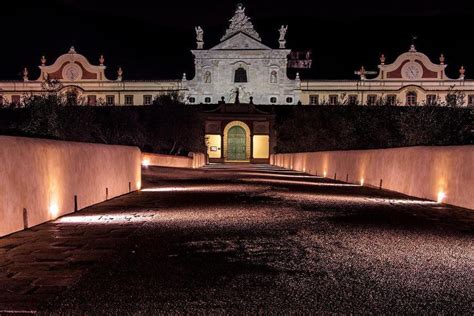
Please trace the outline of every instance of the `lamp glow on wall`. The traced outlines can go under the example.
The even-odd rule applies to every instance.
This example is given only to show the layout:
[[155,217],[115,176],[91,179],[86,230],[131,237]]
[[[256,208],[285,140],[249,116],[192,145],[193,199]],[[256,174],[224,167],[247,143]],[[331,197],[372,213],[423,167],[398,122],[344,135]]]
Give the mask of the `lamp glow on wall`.
[[323,174],[324,178],[328,177],[327,176],[327,171],[324,171]]
[[446,197],[447,197],[445,192],[441,191],[439,191],[437,197],[437,202],[440,204],[444,203],[446,199]]
[[50,216],[54,219],[58,217],[59,213],[59,208],[57,202],[51,202],[50,207],[49,205],[49,210]]
[[150,165],[150,160],[147,158],[146,158],[142,160],[142,166],[146,168]]
[[363,178],[361,178],[360,183],[361,186],[364,186],[365,179]]

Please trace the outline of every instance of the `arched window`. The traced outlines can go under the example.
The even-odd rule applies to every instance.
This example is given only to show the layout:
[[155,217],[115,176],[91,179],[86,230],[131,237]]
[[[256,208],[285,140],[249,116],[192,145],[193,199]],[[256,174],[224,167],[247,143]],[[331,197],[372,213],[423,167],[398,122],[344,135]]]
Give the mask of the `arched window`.
[[234,78],[234,82],[236,83],[240,83],[247,82],[247,73],[245,69],[241,67],[235,70]]
[[410,106],[414,106],[417,105],[417,93],[413,91],[409,91],[411,92],[407,92],[406,97],[406,105]]

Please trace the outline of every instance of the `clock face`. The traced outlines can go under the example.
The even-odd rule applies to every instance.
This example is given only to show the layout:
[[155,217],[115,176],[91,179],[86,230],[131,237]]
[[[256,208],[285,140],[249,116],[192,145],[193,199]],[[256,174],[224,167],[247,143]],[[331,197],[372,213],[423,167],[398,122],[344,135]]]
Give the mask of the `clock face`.
[[82,71],[80,67],[78,65],[74,64],[68,64],[63,70],[63,78],[70,81],[75,81],[81,78],[82,76]]
[[408,62],[410,63],[405,64],[402,69],[402,74],[403,78],[410,80],[416,80],[422,78],[423,72],[423,70],[421,66],[417,63],[413,62]]

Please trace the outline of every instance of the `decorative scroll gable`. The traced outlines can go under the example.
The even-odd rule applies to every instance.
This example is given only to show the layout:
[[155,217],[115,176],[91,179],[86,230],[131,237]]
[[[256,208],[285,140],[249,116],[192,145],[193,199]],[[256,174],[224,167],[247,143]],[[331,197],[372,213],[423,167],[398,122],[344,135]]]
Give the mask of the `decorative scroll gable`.
[[412,48],[408,52],[401,54],[392,64],[386,64],[383,62],[378,66],[380,71],[377,77],[371,80],[412,81],[421,81],[444,80],[451,79],[446,76],[445,71],[446,66],[444,63],[438,64],[433,63],[426,55],[416,50],[412,44]]
[[106,66],[103,65],[103,57],[100,58],[101,64],[97,66],[90,63],[85,56],[77,53],[72,46],[68,53],[61,55],[52,65],[45,65],[46,60],[42,60],[43,64],[40,66],[41,74],[37,81],[43,81],[48,79],[52,79],[69,82],[92,81],[104,81],[109,80],[105,77],[105,73]]

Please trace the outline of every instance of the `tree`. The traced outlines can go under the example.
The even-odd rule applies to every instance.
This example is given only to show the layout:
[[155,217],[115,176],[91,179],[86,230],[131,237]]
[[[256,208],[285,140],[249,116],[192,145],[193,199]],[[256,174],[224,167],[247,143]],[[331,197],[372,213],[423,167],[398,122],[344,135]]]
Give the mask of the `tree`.
[[455,90],[455,85],[451,86],[448,93],[445,98],[446,102],[446,106],[451,107],[460,107],[464,105],[465,99],[465,94],[463,91],[459,90]]

